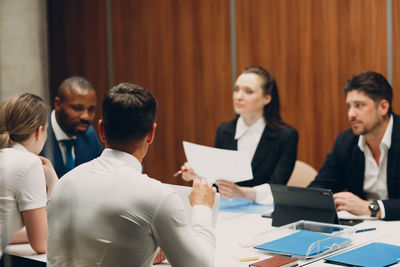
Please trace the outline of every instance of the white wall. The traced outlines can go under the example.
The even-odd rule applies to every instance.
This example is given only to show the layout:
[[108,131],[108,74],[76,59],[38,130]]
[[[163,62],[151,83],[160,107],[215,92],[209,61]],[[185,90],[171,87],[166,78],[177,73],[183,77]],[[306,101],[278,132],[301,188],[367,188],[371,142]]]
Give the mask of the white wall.
[[48,65],[47,42],[47,21],[46,0],[0,0],[0,100],[14,94],[24,92],[29,92],[34,93],[48,100]]

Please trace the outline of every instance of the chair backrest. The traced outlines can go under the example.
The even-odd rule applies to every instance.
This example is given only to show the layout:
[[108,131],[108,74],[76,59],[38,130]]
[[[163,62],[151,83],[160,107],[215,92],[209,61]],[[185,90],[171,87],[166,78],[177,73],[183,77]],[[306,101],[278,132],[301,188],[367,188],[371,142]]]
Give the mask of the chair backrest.
[[317,174],[317,171],[310,165],[302,161],[298,160],[297,160],[295,164],[294,169],[290,178],[287,184],[288,186],[307,187],[314,179]]

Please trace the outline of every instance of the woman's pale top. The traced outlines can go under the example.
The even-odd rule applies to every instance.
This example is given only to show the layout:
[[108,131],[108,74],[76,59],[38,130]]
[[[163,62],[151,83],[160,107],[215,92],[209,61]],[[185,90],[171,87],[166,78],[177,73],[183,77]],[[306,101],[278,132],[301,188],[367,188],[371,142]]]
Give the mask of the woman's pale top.
[[0,234],[1,238],[0,257],[3,250],[14,236],[24,225],[22,215],[22,211],[46,207],[46,203],[47,199],[45,178],[42,164],[38,156],[30,152],[22,145],[17,144],[9,148],[0,149]]
[[[238,119],[236,127],[235,138],[237,142],[238,151],[247,151],[252,160],[258,145],[265,128],[266,122],[264,117],[259,118],[255,123],[250,126],[247,126],[244,121],[242,115]],[[269,183],[264,184],[253,187],[256,191],[256,198],[255,202],[260,203],[272,203],[273,201],[272,195]]]

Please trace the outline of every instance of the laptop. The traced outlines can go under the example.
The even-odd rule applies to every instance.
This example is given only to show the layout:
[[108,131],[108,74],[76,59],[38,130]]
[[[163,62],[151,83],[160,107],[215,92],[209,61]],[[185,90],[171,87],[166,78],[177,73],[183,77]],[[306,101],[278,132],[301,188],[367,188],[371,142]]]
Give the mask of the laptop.
[[303,220],[313,221],[327,223],[336,224],[355,225],[363,220],[339,220],[338,217],[332,191],[328,189],[295,187],[282,185],[271,184],[271,189],[274,200],[274,211],[272,215],[272,226],[282,226],[296,221]]

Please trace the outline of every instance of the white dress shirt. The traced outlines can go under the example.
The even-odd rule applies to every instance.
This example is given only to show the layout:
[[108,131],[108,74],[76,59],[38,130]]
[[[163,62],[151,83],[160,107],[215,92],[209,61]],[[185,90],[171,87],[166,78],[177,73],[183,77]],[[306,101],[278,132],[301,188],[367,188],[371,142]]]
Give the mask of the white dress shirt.
[[248,152],[251,158],[253,158],[259,142],[266,125],[266,121],[265,121],[264,117],[259,118],[257,121],[250,126],[246,125],[241,115],[238,119],[236,127],[235,138],[237,141],[237,151],[244,151]]
[[47,199],[46,190],[45,178],[42,164],[38,156],[30,152],[23,146],[16,144],[10,148],[5,148],[0,150],[0,238],[0,258],[4,249],[13,237],[24,225],[21,213],[23,211],[46,207],[46,203]]
[[[264,117],[259,118],[255,123],[250,126],[246,125],[241,115],[238,119],[236,127],[235,138],[237,141],[237,151],[244,151],[248,152],[251,159],[253,158],[266,125],[266,122]],[[256,191],[256,198],[255,202],[260,203],[272,203],[273,201],[272,194],[270,189],[270,185],[267,183],[253,187]]]
[[47,261],[48,266],[152,266],[152,262],[158,251],[158,247],[162,248],[171,266],[187,266],[198,267],[213,266],[215,246],[215,235],[212,226],[212,214],[211,209],[205,206],[194,206],[192,210],[192,222],[190,222],[184,205],[178,193],[168,186],[141,173],[142,167],[139,161],[130,154],[117,150],[105,149],[100,157],[77,167],[63,177],[55,186],[48,204],[49,231]]
[[[50,117],[52,125],[52,127],[55,137],[58,142],[59,147],[61,151],[61,153],[63,160],[64,164],[66,164],[66,155],[67,149],[65,145],[60,141],[65,140],[69,140],[76,139],[76,136],[70,137],[65,133],[59,125],[56,119],[55,115],[55,111],[53,110]],[[73,145],[72,147],[72,154],[74,161],[75,159],[75,149]]]
[[[365,163],[364,180],[363,189],[366,195],[367,199],[372,200],[384,200],[388,199],[387,178],[387,171],[388,151],[391,145],[391,140],[393,125],[393,116],[391,116],[383,137],[380,144],[380,151],[379,166],[376,162],[370,149],[366,143],[365,137],[361,135],[358,142],[358,146],[364,154],[365,158]],[[381,218],[385,218],[385,213],[384,206],[382,201],[378,201],[381,211]]]

